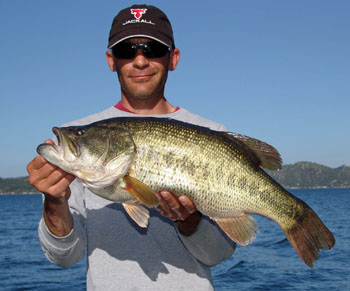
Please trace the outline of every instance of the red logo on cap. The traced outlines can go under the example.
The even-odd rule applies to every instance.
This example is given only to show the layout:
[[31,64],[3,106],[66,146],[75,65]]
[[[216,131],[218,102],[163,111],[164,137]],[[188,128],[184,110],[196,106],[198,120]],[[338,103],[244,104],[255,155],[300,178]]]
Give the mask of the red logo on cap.
[[145,14],[147,9],[131,9],[131,14],[133,14],[136,19],[140,19],[141,18],[143,14]]

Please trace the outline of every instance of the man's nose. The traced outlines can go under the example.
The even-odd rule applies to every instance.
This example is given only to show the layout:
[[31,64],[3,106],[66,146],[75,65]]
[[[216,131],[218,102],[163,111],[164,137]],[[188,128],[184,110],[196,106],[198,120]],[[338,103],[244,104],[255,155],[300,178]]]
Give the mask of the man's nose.
[[134,66],[141,69],[148,66],[149,64],[149,60],[143,54],[142,50],[140,49],[139,48],[134,58],[133,62]]

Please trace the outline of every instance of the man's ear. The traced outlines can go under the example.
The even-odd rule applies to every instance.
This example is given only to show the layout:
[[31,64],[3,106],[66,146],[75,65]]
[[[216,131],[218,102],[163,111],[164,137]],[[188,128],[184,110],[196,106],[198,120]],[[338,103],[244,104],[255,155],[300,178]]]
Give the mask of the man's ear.
[[169,71],[174,71],[176,68],[178,64],[180,57],[180,50],[176,48],[170,52],[170,56],[168,68]]
[[114,57],[111,51],[109,50],[107,50],[106,53],[106,59],[109,67],[111,71],[115,72],[116,70],[115,58]]

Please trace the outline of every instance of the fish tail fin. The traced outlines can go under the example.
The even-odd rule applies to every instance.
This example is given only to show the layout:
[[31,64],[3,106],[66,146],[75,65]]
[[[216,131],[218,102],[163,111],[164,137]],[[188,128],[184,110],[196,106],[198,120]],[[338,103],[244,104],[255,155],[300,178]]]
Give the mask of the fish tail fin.
[[302,221],[296,224],[289,228],[283,230],[286,236],[291,244],[295,249],[302,261],[310,267],[312,267],[315,260],[317,260],[320,249],[325,249],[329,250],[333,247],[335,243],[335,239],[333,235],[329,230],[323,223],[314,211],[307,205],[303,203],[304,205],[304,215]]

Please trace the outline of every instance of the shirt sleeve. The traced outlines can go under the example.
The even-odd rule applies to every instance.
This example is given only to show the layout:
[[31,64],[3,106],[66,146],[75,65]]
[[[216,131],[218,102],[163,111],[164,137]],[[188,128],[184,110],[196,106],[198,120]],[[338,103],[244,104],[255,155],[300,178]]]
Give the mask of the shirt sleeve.
[[75,181],[70,185],[71,191],[71,196],[69,200],[69,205],[73,218],[73,229],[66,237],[58,237],[51,233],[45,223],[44,219],[42,218],[39,223],[38,232],[41,247],[46,258],[52,263],[65,268],[70,266],[78,262],[83,258],[85,253],[86,237],[85,229],[84,228],[86,214],[84,203],[84,189],[82,185]]
[[198,260],[202,263],[208,266],[212,267],[226,259],[232,256],[237,245],[227,237],[215,223],[207,217],[203,216],[195,232],[188,236],[184,236],[178,231],[179,236],[185,246],[192,255]]

